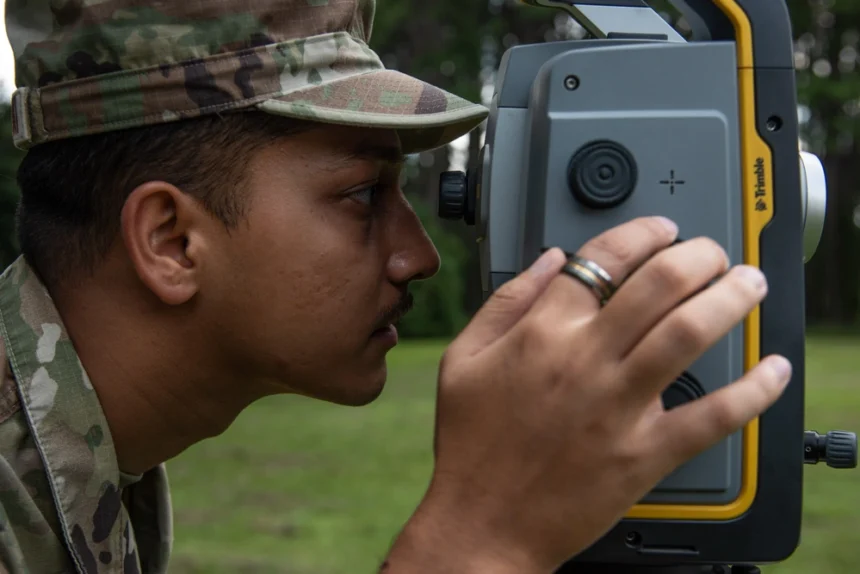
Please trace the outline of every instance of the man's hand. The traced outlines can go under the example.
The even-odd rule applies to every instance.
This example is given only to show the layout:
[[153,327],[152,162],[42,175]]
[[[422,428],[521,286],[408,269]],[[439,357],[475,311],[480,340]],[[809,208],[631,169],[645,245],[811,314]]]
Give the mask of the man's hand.
[[730,386],[666,413],[660,395],[672,381],[748,315],[766,295],[766,284],[759,270],[741,265],[730,270],[727,255],[717,243],[701,237],[672,245],[678,229],[661,218],[642,218],[612,229],[586,244],[578,254],[601,265],[621,287],[603,308],[589,288],[559,271],[566,261],[558,248],[545,253],[530,269],[498,289],[446,352],[440,369],[434,474],[426,496],[392,549],[384,572],[548,573],[595,542],[647,493],[678,466],[739,429],[777,400],[790,376],[791,366],[781,357],[769,357]]

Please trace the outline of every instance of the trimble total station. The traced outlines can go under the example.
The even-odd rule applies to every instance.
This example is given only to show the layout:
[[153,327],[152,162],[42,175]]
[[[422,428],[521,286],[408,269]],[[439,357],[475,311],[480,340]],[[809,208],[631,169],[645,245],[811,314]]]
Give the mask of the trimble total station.
[[800,150],[791,22],[784,0],[677,0],[672,3],[692,27],[691,37],[683,36],[642,0],[526,0],[527,4],[564,9],[590,33],[586,39],[516,46],[503,55],[483,148],[468,173],[446,172],[440,181],[439,216],[476,226],[485,297],[531,264],[545,248],[559,246],[571,253],[600,232],[642,215],[666,215],[679,224],[681,237],[709,236],[724,246],[733,264],[744,263],[762,268],[770,286],[768,297],[752,314],[666,389],[663,398],[666,409],[699,398],[735,380],[767,354],[786,355],[794,367],[794,378],[781,399],[760,418],[677,470],[637,504],[611,532],[563,567],[563,572],[752,572],[758,565],[783,561],[795,551],[800,539],[804,464],[823,460],[835,468],[855,468],[857,460],[856,438],[853,433],[804,431],[805,304],[804,264],[815,253],[823,227],[826,197],[824,170],[816,157]]

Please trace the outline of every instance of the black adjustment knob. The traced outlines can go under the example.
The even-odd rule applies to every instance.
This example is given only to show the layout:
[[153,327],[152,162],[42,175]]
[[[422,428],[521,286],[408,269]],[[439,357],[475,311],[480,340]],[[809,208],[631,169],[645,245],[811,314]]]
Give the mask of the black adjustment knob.
[[457,220],[463,219],[466,215],[466,207],[469,188],[468,185],[468,177],[466,173],[457,171],[443,172],[440,177],[438,212],[439,217],[444,219]]
[[685,372],[664,391],[661,398],[665,410],[671,410],[686,403],[696,400],[704,396],[706,393],[704,389],[697,379],[690,374]]
[[857,465],[857,439],[854,433],[839,431],[832,431],[827,433],[827,437],[825,451],[825,456],[828,466],[835,468],[855,468]]
[[807,464],[816,464],[823,459],[830,468],[844,469],[857,468],[858,447],[856,433],[841,431],[831,431],[823,436],[814,431],[806,431],[804,439],[804,459]]
[[612,208],[624,202],[633,192],[637,184],[638,172],[634,157],[626,148],[617,142],[602,140],[588,143],[577,151],[572,158],[568,167],[568,182],[572,193],[577,201],[591,208],[600,209]]

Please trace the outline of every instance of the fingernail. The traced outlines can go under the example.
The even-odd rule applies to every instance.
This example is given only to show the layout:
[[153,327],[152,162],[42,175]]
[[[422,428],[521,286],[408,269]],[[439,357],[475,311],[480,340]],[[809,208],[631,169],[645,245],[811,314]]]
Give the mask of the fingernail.
[[673,235],[677,234],[679,230],[678,226],[671,220],[665,217],[661,216],[656,216],[656,220],[661,224]]
[[774,371],[778,378],[778,384],[783,385],[789,381],[792,371],[792,365],[787,359],[781,356],[773,356],[768,359],[769,367]]
[[551,248],[544,252],[531,266],[530,270],[533,274],[542,275],[546,273],[556,265],[556,259],[559,254],[559,248]]
[[763,273],[756,267],[747,265],[743,265],[738,268],[738,272],[741,278],[748,282],[758,290],[764,289],[766,285],[766,279]]

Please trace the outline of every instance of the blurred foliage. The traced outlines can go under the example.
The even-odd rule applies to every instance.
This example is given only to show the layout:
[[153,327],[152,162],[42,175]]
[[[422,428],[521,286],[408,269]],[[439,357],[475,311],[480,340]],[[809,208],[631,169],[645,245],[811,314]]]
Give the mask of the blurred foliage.
[[809,149],[821,157],[828,180],[828,201],[825,228],[816,255],[806,266],[807,288],[807,315],[809,324],[826,325],[856,325],[860,308],[860,217],[860,146],[860,73],[860,0],[789,0],[795,39],[795,59],[799,99],[807,108],[809,115],[801,133]]
[[371,43],[371,47],[378,52],[387,67],[399,70],[441,87],[472,101],[479,101],[483,70],[494,67],[502,49],[524,41],[532,42],[545,40],[547,34],[554,29],[555,11],[531,8],[509,0],[440,0],[433,2],[414,0],[379,0]]
[[799,98],[810,108],[811,120],[805,134],[815,152],[824,155],[828,153],[857,153],[856,141],[860,133],[860,75],[857,70],[860,65],[860,0],[791,0],[789,3],[796,41],[795,58]]

